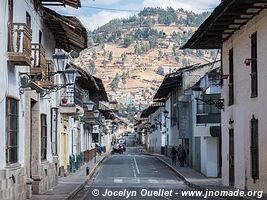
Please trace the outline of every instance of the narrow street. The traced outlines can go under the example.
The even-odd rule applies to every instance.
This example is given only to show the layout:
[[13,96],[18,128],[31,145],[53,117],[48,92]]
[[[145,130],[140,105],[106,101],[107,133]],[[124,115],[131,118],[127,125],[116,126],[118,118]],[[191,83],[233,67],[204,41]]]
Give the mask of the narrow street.
[[[195,197],[181,197],[181,191],[187,191],[192,190],[165,165],[152,156],[146,155],[140,151],[143,148],[133,147],[130,136],[127,137],[127,149],[125,153],[121,155],[117,154],[109,156],[103,163],[99,170],[92,179],[81,192],[76,195],[73,199],[127,199],[127,192],[130,192],[128,198],[133,199],[184,199],[203,199],[203,197],[199,198]],[[172,191],[172,195],[160,196],[150,195],[145,191]],[[123,196],[116,196],[115,191],[125,191]],[[107,192],[111,196],[105,196]],[[209,199],[221,199],[213,197]]]

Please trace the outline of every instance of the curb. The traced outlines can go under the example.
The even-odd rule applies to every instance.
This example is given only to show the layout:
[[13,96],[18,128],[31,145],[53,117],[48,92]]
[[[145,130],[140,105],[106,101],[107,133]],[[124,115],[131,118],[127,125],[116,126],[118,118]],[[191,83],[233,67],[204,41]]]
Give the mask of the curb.
[[[169,168],[180,178],[183,180],[186,185],[197,190],[203,191],[207,191],[207,190],[211,191],[216,192],[216,190],[206,187],[198,185],[189,181],[188,179],[179,172],[171,165],[162,159],[155,155],[154,155],[155,157]],[[241,197],[233,196],[235,197],[225,196],[218,196],[218,197],[229,200],[254,200],[253,198],[245,197]],[[152,155],[154,154],[149,154]]]
[[84,187],[88,182],[94,174],[98,168],[99,168],[102,163],[109,155],[109,154],[105,155],[92,169],[89,174],[86,178],[84,182],[80,184],[80,185],[67,195],[66,200],[70,200],[73,199],[73,198],[78,192],[84,188]]

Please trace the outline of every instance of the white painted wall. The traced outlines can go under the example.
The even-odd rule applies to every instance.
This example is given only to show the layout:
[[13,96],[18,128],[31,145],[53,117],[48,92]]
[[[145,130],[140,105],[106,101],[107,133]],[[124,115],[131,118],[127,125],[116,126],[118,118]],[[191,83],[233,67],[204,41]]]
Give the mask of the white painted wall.
[[[224,81],[222,96],[225,100],[226,107],[224,112],[222,114],[222,141],[223,153],[222,157],[223,161],[222,172],[222,178],[224,186],[229,184],[229,166],[228,162],[229,150],[229,142],[228,133],[230,127],[228,123],[230,119],[234,120],[233,126],[235,130],[234,136],[235,142],[235,187],[244,189],[245,187],[250,190],[263,190],[267,193],[267,156],[266,152],[267,146],[267,137],[266,133],[267,127],[267,121],[266,117],[267,109],[266,105],[267,99],[267,89],[266,84],[267,70],[266,65],[267,59],[266,55],[267,49],[267,42],[266,38],[267,32],[267,11],[265,10],[255,17],[238,31],[227,41],[223,45],[222,57],[223,63],[223,74],[229,74],[228,53],[231,48],[233,48],[234,54],[234,78],[235,104],[230,107],[227,106],[228,102],[228,85],[229,79]],[[253,113],[259,120],[259,137],[260,179],[254,184],[250,174],[251,174],[250,143],[250,121]],[[258,46],[258,98],[250,98],[250,78],[251,68],[244,65],[244,60],[251,57],[250,52],[250,35],[255,32],[257,32],[258,40],[257,44]]]
[[[0,26],[0,51],[2,52],[0,55],[0,72],[1,76],[0,81],[1,88],[0,93],[0,116],[6,116],[5,115],[6,111],[6,96],[8,89],[8,79],[7,64],[6,59],[7,61],[7,43],[8,33],[7,29],[8,13],[8,1],[4,0],[0,0],[0,20],[1,24],[6,24],[6,26]],[[0,131],[0,137],[2,138],[0,141],[0,169],[4,168],[6,164],[5,159],[5,143],[6,139],[5,135],[5,131]],[[2,120],[0,120],[0,128],[1,130],[5,130],[6,122],[6,121],[5,117],[2,117]]]

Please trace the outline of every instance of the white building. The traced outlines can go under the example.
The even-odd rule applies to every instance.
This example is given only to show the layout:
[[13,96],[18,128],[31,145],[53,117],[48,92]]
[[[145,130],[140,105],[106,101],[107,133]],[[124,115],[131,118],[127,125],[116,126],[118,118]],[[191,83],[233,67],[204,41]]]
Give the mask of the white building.
[[[0,146],[0,199],[22,199],[29,198],[32,192],[36,194],[42,193],[52,187],[57,183],[58,162],[58,155],[59,145],[56,145],[55,136],[58,123],[50,123],[56,114],[57,100],[56,93],[52,93],[44,99],[42,95],[47,87],[46,83],[52,83],[53,79],[44,78],[42,73],[53,72],[53,60],[52,56],[57,48],[65,49],[67,51],[74,50],[79,51],[86,47],[87,36],[84,28],[75,17],[67,18],[43,7],[43,1],[5,0],[0,0],[0,16],[2,24],[0,28],[0,48],[2,53],[0,56],[0,62],[1,66],[0,71],[2,77],[0,81],[1,86],[0,95],[0,115],[2,119],[0,123],[0,135],[1,139]],[[80,6],[80,1],[68,1],[68,5],[76,7]],[[68,36],[64,31],[72,32],[73,36]],[[73,25],[80,28],[79,31],[73,29]],[[53,26],[55,22],[52,18],[57,19],[57,26]],[[21,75],[22,71],[31,76]],[[62,35],[58,34],[59,29],[62,31]],[[62,26],[63,21],[68,23]],[[29,79],[33,80],[29,83]]]
[[[183,48],[191,48],[202,49],[222,48],[222,72],[223,78],[228,78],[223,81],[222,93],[222,97],[225,101],[225,108],[222,114],[222,181],[224,185],[231,185],[237,188],[252,190],[263,190],[266,194],[267,190],[267,156],[266,152],[267,144],[267,137],[266,133],[267,127],[267,121],[266,117],[267,109],[265,105],[267,98],[266,78],[267,74],[266,63],[266,56],[267,44],[266,40],[267,30],[267,13],[266,9],[267,1],[240,1],[224,0],[213,12],[207,20],[206,20]],[[236,15],[231,15],[233,9]],[[222,27],[222,21],[226,22]]]

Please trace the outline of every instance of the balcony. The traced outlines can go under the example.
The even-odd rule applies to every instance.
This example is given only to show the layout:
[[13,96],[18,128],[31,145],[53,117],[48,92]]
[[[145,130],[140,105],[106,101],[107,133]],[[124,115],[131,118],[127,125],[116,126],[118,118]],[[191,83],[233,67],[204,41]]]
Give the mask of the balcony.
[[14,23],[9,25],[9,32],[8,39],[9,37],[8,50],[8,61],[13,64],[15,65],[30,66],[31,64],[31,48],[32,32],[31,30],[26,24],[22,23]]
[[76,114],[83,113],[83,95],[81,90],[74,86],[70,86],[64,91],[62,91],[60,98],[60,112],[68,114],[67,113],[71,114],[78,113]]
[[42,73],[40,72],[45,72],[47,71],[45,54],[45,50],[42,44],[36,43],[32,43],[31,54],[32,58],[31,67],[31,74]]

